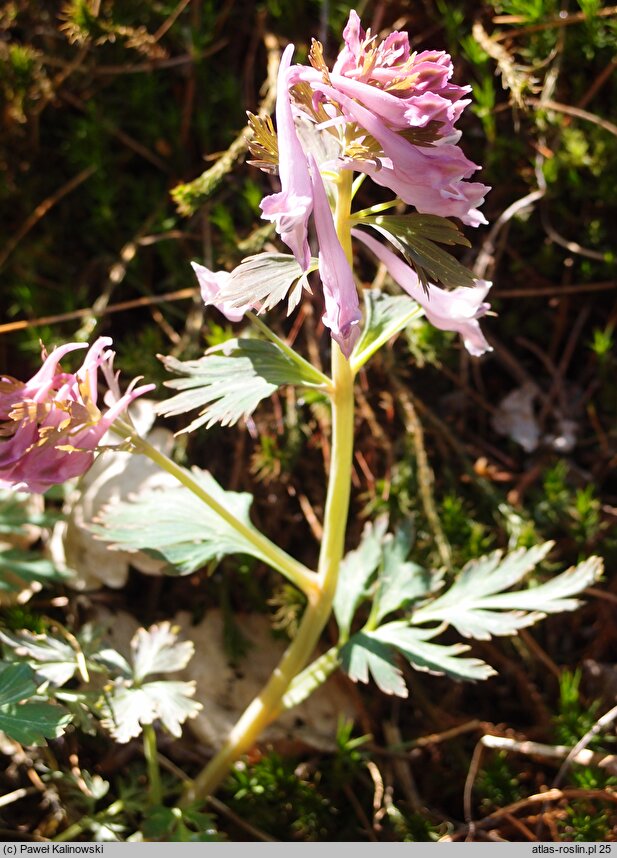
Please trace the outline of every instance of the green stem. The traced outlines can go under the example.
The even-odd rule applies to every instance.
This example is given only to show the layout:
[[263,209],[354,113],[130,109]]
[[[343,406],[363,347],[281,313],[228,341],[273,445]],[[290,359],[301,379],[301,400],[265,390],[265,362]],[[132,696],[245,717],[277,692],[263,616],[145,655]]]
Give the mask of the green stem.
[[152,724],[143,724],[143,745],[148,774],[148,782],[149,786],[148,793],[149,804],[153,806],[162,805],[162,789],[156,735],[156,733]]
[[77,822],[71,825],[60,834],[53,838],[51,842],[62,842],[71,841],[90,828],[92,822],[103,822],[105,818],[119,814],[124,808],[124,802],[119,799],[100,812],[91,816],[85,815]]
[[[337,582],[339,565],[344,551],[344,540],[349,505],[353,448],[354,413],[353,372],[337,345],[333,341],[332,352],[332,448],[329,479],[324,518],[324,531],[319,560],[316,590],[311,593],[296,636],[287,649],[277,667],[260,693],[249,705],[234,727],[222,748],[188,788],[182,802],[184,806],[204,798],[215,790],[226,776],[233,763],[253,745],[265,727],[279,715],[284,705],[284,697],[292,681],[305,666],[315,648],[331,612]],[[340,175],[335,218],[339,239],[351,263],[351,242],[349,219],[351,201],[352,173],[345,171]]]
[[315,592],[318,585],[318,576],[277,546],[260,532],[248,526],[238,519],[205,490],[189,472],[135,433],[133,429],[121,421],[116,421],[113,426],[114,432],[130,440],[136,452],[144,454],[164,470],[171,474],[183,485],[198,497],[239,534],[245,540],[252,545],[259,557],[286,577],[309,597]]
[[314,384],[325,387],[330,391],[331,385],[331,381],[329,377],[323,373],[288,345],[266,325],[253,312],[247,311],[245,315],[267,338],[278,346],[284,353],[289,358],[298,365],[307,378]]
[[[364,346],[362,340],[359,341],[350,359],[350,363],[354,374],[386,343],[393,337],[401,331],[413,320],[422,316],[425,311],[418,305],[414,305],[405,316],[396,319],[389,325],[383,329],[375,339],[368,339],[368,345]],[[408,299],[412,305],[411,299]]]
[[282,700],[282,709],[287,710],[299,705],[323,684],[340,665],[340,645],[332,647],[313,661],[295,676]]
[[394,207],[401,202],[398,198],[391,201],[379,203],[367,208],[354,212],[351,218],[351,222],[354,223],[361,222],[364,218],[371,217],[381,212]]

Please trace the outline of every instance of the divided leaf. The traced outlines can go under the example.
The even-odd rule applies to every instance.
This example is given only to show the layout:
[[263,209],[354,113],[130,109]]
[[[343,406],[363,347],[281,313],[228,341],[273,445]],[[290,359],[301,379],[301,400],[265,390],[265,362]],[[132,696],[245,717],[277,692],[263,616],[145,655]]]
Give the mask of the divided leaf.
[[358,548],[349,552],[340,563],[339,580],[333,606],[340,632],[341,641],[345,641],[349,635],[354,615],[359,605],[372,598],[373,602],[370,618],[371,629],[388,614],[407,607],[437,588],[441,580],[439,576],[406,559],[412,546],[413,534],[411,525],[404,523],[399,526],[395,534],[386,534],[388,519],[384,516],[366,524]]
[[46,702],[28,701],[38,691],[33,671],[26,663],[0,664],[0,729],[16,741],[25,745],[45,745],[47,738],[58,738],[73,717],[62,708]]
[[378,686],[384,693],[406,698],[408,691],[402,673],[395,663],[395,657],[388,645],[377,640],[372,633],[357,632],[345,645],[340,652],[342,667],[352,680],[368,683],[370,675]]
[[544,559],[553,546],[552,541],[529,549],[521,548],[504,557],[501,550],[468,563],[454,583],[443,595],[414,612],[412,619],[414,625],[430,622],[447,623],[453,626],[465,637],[487,640],[493,635],[509,635],[542,619],[548,614],[577,609],[580,600],[570,598],[598,579],[604,567],[600,558],[592,557],[545,583],[523,590],[504,592],[517,583]]
[[365,320],[361,336],[354,349],[351,360],[355,369],[363,365],[376,351],[396,334],[408,325],[412,320],[421,316],[423,312],[421,307],[412,299],[403,295],[391,296],[375,289],[364,290]]
[[293,255],[267,252],[246,257],[232,272],[229,280],[217,296],[217,302],[226,303],[238,308],[259,305],[259,312],[267,311],[284,299],[290,291],[293,284],[298,281],[296,286],[291,292],[288,303],[288,314],[293,310],[301,296],[302,289],[308,287],[302,268]]
[[422,598],[439,587],[442,579],[438,574],[430,572],[416,563],[407,560],[413,541],[412,527],[408,524],[404,524],[399,527],[394,535],[389,535],[384,539],[382,569],[374,599],[372,615],[375,621],[379,622],[390,613],[407,607],[412,603]]
[[157,716],[161,721],[163,725],[173,736],[177,737],[181,736],[181,725],[189,718],[195,717],[202,708],[202,704],[192,699],[195,692],[196,685],[194,681],[159,681],[145,684],[142,688],[148,696],[154,707]]
[[407,621],[394,621],[372,631],[364,630],[353,635],[339,652],[343,668],[353,681],[368,682],[369,674],[384,693],[406,698],[408,691],[402,672],[396,665],[396,654],[403,656],[414,669],[438,675],[447,675],[456,680],[474,681],[486,679],[495,674],[494,669],[477,658],[462,658],[461,655],[470,649],[466,644],[442,645],[426,642],[435,632],[410,628]]
[[436,244],[471,246],[469,242],[454,223],[445,218],[433,215],[415,213],[406,215],[396,216],[381,215],[362,218],[361,223],[369,225],[386,237],[405,256],[416,272],[424,289],[428,292],[429,280],[440,282],[446,287],[474,286],[473,273],[466,268],[453,256]]
[[153,625],[147,630],[143,628],[138,629],[131,642],[133,670],[134,680],[139,681],[152,674],[173,672],[185,668],[194,653],[194,645],[192,641],[178,641],[177,634],[169,622],[165,621],[157,625]]
[[373,524],[367,523],[363,531],[360,543],[357,549],[349,552],[340,563],[338,584],[333,604],[333,608],[340,631],[340,637],[344,640],[348,637],[353,617],[358,606],[367,599],[370,593],[370,582],[381,560],[382,554],[382,542],[387,529],[387,518],[381,517]]
[[118,742],[124,743],[139,735],[144,724],[150,724],[158,718],[168,731],[178,738],[181,734],[181,726],[187,718],[194,717],[202,708],[201,704],[192,699],[196,683],[172,680],[158,680],[143,682],[146,677],[158,673],[168,673],[184,669],[194,652],[193,641],[178,641],[178,630],[167,621],[152,626],[148,629],[138,628],[131,642],[131,673],[119,677],[105,697],[102,723]]
[[11,704],[0,708],[0,729],[16,741],[24,745],[46,745],[46,739],[55,739],[62,735],[66,726],[72,721],[72,716],[59,706],[44,702],[27,702],[19,705]]
[[181,733],[181,726],[187,718],[194,717],[202,708],[201,704],[191,699],[195,691],[195,682],[167,681],[146,683],[141,686],[127,686],[121,679],[113,687],[104,704],[102,724],[118,742],[125,743],[140,735],[143,724],[151,724],[158,718],[172,735],[179,737]]
[[233,339],[224,344],[219,351],[209,353],[197,360],[182,362],[171,356],[161,358],[167,370],[184,377],[165,382],[166,386],[181,392],[156,406],[157,413],[164,416],[174,416],[199,408],[199,416],[182,432],[191,432],[203,425],[208,428],[217,423],[226,426],[235,424],[239,419],[248,417],[262,400],[268,397],[280,386],[286,384],[314,386],[315,378],[308,375],[273,342],[249,339]]
[[[105,509],[99,517],[100,524],[92,526],[93,531],[101,538],[112,543],[112,548],[128,551],[146,551],[167,561],[170,565],[170,572],[183,575],[192,573],[209,562],[230,554],[249,554],[267,562],[257,549],[223,518],[216,513],[187,488],[180,486],[163,492],[154,490],[141,495],[134,500],[115,504]],[[247,528],[254,530],[249,517],[252,496],[247,493],[228,492],[222,489],[209,473],[195,468],[190,475],[220,504]]]
[[36,693],[37,689],[36,683],[34,682],[32,669],[28,665],[21,663],[14,663],[12,664],[0,664],[0,707],[24,701]]
[[460,230],[457,224],[447,218],[435,215],[416,213],[401,215],[381,215],[375,219],[379,224],[395,233],[415,237],[423,237],[428,240],[451,246],[453,245],[472,246],[469,241]]
[[65,640],[48,634],[36,634],[26,630],[14,633],[2,630],[0,634],[0,640],[35,670],[37,676],[55,686],[62,686],[80,671],[79,652]]
[[484,680],[495,674],[495,670],[481,660],[474,658],[460,658],[461,654],[469,650],[469,646],[465,644],[444,645],[426,642],[436,633],[432,630],[423,630],[411,628],[406,621],[395,621],[381,627],[372,633],[373,637],[384,644],[390,645],[409,661],[414,669],[438,675],[447,675],[454,679],[467,681]]

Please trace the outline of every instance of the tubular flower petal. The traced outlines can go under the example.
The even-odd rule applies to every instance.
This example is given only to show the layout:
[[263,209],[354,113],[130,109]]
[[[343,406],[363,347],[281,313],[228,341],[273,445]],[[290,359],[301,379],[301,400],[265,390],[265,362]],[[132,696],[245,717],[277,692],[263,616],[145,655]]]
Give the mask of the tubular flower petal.
[[325,307],[323,320],[344,354],[348,359],[360,334],[359,324],[361,317],[358,295],[353,276],[352,270],[337,236],[332,214],[320,172],[313,157],[310,166],[310,173],[313,189],[315,226],[319,245],[319,271],[324,291]]
[[471,355],[480,356],[492,349],[481,331],[478,319],[485,315],[491,305],[483,301],[492,285],[489,281],[478,280],[475,287],[462,287],[448,291],[431,284],[428,294],[423,289],[415,272],[395,254],[371,236],[361,230],[353,229],[352,234],[366,245],[386,267],[391,277],[422,307],[429,322],[439,329],[457,332],[462,336],[465,347]]
[[213,272],[204,266],[193,262],[191,264],[198,280],[202,298],[205,304],[214,306],[219,311],[231,322],[239,322],[243,317],[246,311],[252,309],[252,305],[248,304],[242,307],[234,307],[231,302],[217,300],[217,297],[229,282],[231,278],[231,273],[225,271]]
[[46,357],[40,370],[29,381],[24,383],[5,375],[0,376],[0,437],[8,439],[0,442],[0,474],[17,461],[36,439],[36,427],[34,423],[25,424],[21,432],[15,432],[14,422],[10,416],[14,409],[24,403],[29,403],[31,409],[36,410],[39,403],[44,402],[56,380],[61,377],[57,370],[57,366],[62,357],[71,351],[88,347],[84,343],[71,343],[59,347]]
[[307,159],[297,135],[292,112],[287,75],[294,49],[294,45],[288,45],[281,59],[278,75],[276,112],[281,192],[265,197],[261,203],[262,214],[264,218],[275,223],[277,232],[292,251],[304,272],[309,268],[311,256],[308,241],[308,223],[313,203]]
[[313,97],[310,105],[300,91],[294,93],[298,109],[314,119],[319,111],[318,129],[341,124],[347,128],[340,138],[340,155],[333,161],[332,169],[349,169],[369,175],[375,182],[393,191],[405,202],[416,207],[419,212],[460,218],[467,225],[476,226],[487,222],[479,210],[489,188],[481,183],[467,181],[480,168],[468,159],[457,145],[460,135],[454,126],[470,101],[467,97],[472,87],[452,84],[453,66],[449,55],[440,51],[411,52],[407,32],[394,32],[381,42],[362,29],[357,13],[352,10],[344,33],[345,44],[330,73],[320,62],[315,67],[293,66],[286,77],[289,84],[308,87]]
[[[332,72],[329,76],[329,84],[339,92],[357,100],[392,129],[401,130],[426,127],[432,121],[440,124],[437,140],[448,138],[455,133],[454,125],[471,100],[459,98],[469,91],[471,87],[443,86],[439,92],[432,89],[422,92],[415,85],[411,94],[405,97],[355,79],[342,76]],[[292,73],[292,79],[315,85],[323,81],[322,75],[315,69],[296,67]]]
[[394,31],[381,44],[362,29],[357,13],[352,10],[343,34],[345,45],[335,63],[330,78],[332,85],[359,101],[393,127],[402,129],[411,126],[422,127],[432,120],[444,123],[439,130],[439,137],[448,137],[452,132],[454,124],[469,101],[459,99],[471,91],[471,86],[462,87],[449,83],[453,70],[450,56],[442,51],[424,51],[418,54],[412,53],[407,32]]
[[[61,346],[44,359],[43,367],[27,382],[23,383],[7,376],[0,377],[0,436],[6,440],[0,440],[0,487],[42,493],[52,486],[82,474],[92,465],[96,449],[102,437],[116,419],[135,398],[153,389],[155,385],[132,386],[122,397],[113,374],[113,352],[106,348],[113,343],[109,337],[101,337],[90,348],[80,369],[74,374],[61,372],[58,365],[63,356],[76,349],[85,348],[86,344],[72,343]],[[113,394],[104,414],[97,406],[97,380],[100,367]]]
[[375,182],[392,190],[405,202],[415,206],[418,211],[444,216],[457,216],[465,223],[475,226],[487,222],[477,208],[482,202],[489,188],[479,183],[466,183],[462,181],[474,173],[478,167],[466,158],[460,148],[450,143],[444,143],[430,148],[415,146],[390,128],[372,112],[355,101],[326,84],[316,83],[315,88],[326,96],[337,101],[350,121],[357,123],[378,142],[386,156],[378,161],[348,160],[343,166],[369,175]]

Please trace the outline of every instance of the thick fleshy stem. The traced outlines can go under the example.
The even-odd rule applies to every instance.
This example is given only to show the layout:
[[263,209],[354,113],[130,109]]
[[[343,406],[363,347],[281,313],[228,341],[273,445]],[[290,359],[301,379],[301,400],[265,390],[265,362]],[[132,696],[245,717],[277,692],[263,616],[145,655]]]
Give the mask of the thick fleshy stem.
[[[278,717],[283,707],[283,698],[293,679],[305,666],[316,646],[331,612],[343,551],[350,496],[354,422],[353,371],[334,340],[332,346],[332,452],[324,521],[324,531],[319,560],[316,589],[310,596],[297,633],[269,680],[260,693],[250,704],[231,731],[224,745],[207,766],[190,785],[182,801],[183,806],[201,800],[216,790],[229,771],[234,762],[253,745],[265,727]],[[352,260],[349,218],[351,202],[352,172],[343,172],[339,179],[335,220],[339,239],[351,264]]]

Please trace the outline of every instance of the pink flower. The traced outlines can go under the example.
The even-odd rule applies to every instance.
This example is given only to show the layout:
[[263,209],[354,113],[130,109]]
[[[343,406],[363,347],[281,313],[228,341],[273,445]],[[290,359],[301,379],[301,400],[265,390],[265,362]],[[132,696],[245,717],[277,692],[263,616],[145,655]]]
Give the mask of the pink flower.
[[[331,72],[321,68],[292,67],[287,76],[288,84],[308,84],[313,94],[313,106],[297,105],[314,121],[315,107],[320,101],[329,118],[316,127],[341,124],[347,125],[347,135],[341,134],[341,152],[332,169],[349,169],[369,175],[376,183],[388,188],[420,212],[460,218],[467,225],[476,226],[487,222],[479,209],[489,188],[481,183],[467,181],[480,168],[468,159],[457,145],[461,133],[454,127],[469,100],[465,97],[472,87],[452,84],[453,67],[449,54],[438,51],[411,52],[407,33],[394,32],[381,42],[362,29],[357,13],[352,10],[344,33],[345,44]],[[428,134],[422,137],[420,129],[427,129]]]
[[361,317],[358,296],[351,267],[337,236],[332,214],[320,173],[314,158],[311,158],[310,173],[313,190],[315,226],[319,245],[319,271],[324,291],[325,307],[323,320],[344,354],[348,359],[360,334],[359,324]]
[[[448,138],[453,135],[460,136],[454,129],[454,125],[470,100],[454,99],[454,95],[466,94],[467,88],[451,86],[443,87],[441,93],[430,90],[420,94],[415,88],[410,95],[404,97],[354,79],[331,73],[329,79],[331,86],[339,92],[355,99],[394,130],[402,131],[411,128],[424,128],[430,121],[439,122],[438,140]],[[315,69],[296,67],[292,73],[292,81],[304,81],[313,85],[322,83],[322,75]]]
[[422,287],[415,272],[396,255],[374,238],[361,230],[353,229],[351,234],[364,243],[386,267],[392,278],[422,307],[429,322],[439,329],[458,332],[462,337],[465,347],[470,354],[479,356],[492,349],[482,333],[478,320],[490,309],[490,304],[483,302],[492,284],[483,280],[477,280],[475,287],[460,287],[448,292],[432,284],[427,294]]
[[287,75],[294,49],[294,45],[288,45],[281,59],[278,75],[276,113],[279,160],[279,174],[282,191],[266,197],[261,202],[262,216],[275,223],[277,232],[292,251],[304,272],[309,268],[311,256],[308,241],[308,222],[313,204],[307,159],[298,138],[295,128],[291,105]]
[[[89,350],[80,369],[75,373],[63,373],[58,362],[68,353],[88,346],[80,343],[70,343],[60,347],[45,358],[42,368],[26,384],[7,376],[0,376],[0,433],[6,440],[0,441],[0,487],[42,493],[52,486],[84,473],[92,465],[95,451],[102,437],[116,419],[135,398],[153,389],[155,385],[146,385],[136,388],[132,384],[124,395],[120,394],[113,372],[113,352],[105,349],[113,343],[109,337],[100,337]],[[109,391],[105,398],[109,407],[103,414],[97,406],[97,381],[99,367],[103,372]]]
[[430,147],[420,147],[413,144],[388,127],[384,121],[362,105],[333,88],[322,83],[314,83],[314,89],[338,103],[349,121],[357,123],[378,142],[384,154],[377,164],[373,161],[348,159],[343,166],[369,175],[375,182],[392,190],[405,202],[415,206],[419,212],[445,216],[456,216],[469,225],[475,226],[487,222],[476,206],[481,205],[489,188],[479,183],[467,183],[463,181],[479,168],[466,158],[460,148],[450,143],[443,143]]
[[217,300],[217,297],[228,284],[232,276],[230,272],[224,271],[213,272],[203,266],[193,262],[191,264],[199,282],[202,299],[206,305],[213,305],[231,322],[239,322],[243,317],[246,311],[252,309],[252,304],[247,304],[241,307],[233,307],[233,302]]
[[[345,46],[340,53],[329,76],[329,81],[336,89],[357,100],[394,128],[401,130],[412,127],[425,127],[431,120],[441,123],[439,138],[451,137],[454,126],[469,100],[460,100],[472,90],[470,86],[461,87],[450,83],[453,68],[450,56],[442,51],[425,51],[418,54],[411,51],[407,33],[395,31],[381,42],[362,29],[357,13],[352,9],[344,34]],[[323,79],[321,72],[315,69],[304,69],[302,73],[295,72],[299,78],[310,83]]]

